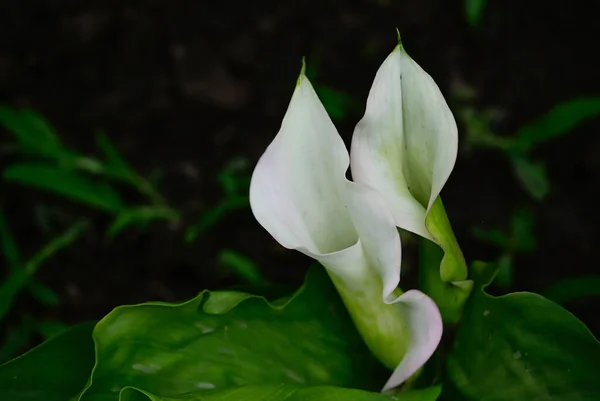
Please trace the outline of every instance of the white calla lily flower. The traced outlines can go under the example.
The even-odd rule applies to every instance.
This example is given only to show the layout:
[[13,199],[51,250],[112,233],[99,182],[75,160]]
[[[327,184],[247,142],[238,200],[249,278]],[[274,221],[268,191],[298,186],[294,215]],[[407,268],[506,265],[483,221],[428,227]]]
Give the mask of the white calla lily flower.
[[284,247],[297,250],[319,261],[327,270],[360,333],[375,356],[394,372],[384,387],[384,391],[397,387],[419,369],[430,357],[438,346],[442,333],[442,322],[438,308],[432,300],[420,291],[412,290],[402,294],[397,288],[400,277],[401,248],[399,235],[393,217],[379,193],[368,186],[347,180],[345,175],[350,163],[348,152],[332,121],[318,98],[303,69],[279,132],[260,159],[253,173],[250,189],[250,202],[253,213],[260,224]]
[[351,149],[351,166],[354,181],[370,185],[381,193],[393,215],[397,226],[434,241],[425,224],[426,217],[449,177],[456,160],[458,148],[458,136],[456,122],[442,94],[434,81],[404,50],[400,43],[387,58],[378,70],[368,97],[365,115],[355,128]]

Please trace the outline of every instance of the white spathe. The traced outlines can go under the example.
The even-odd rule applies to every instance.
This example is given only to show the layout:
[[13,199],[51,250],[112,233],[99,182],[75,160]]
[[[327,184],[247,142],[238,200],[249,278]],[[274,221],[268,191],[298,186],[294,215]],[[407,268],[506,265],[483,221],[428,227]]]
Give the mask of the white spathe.
[[351,149],[351,165],[354,182],[368,184],[380,192],[393,215],[397,226],[432,240],[432,236],[425,227],[426,215],[448,179],[456,161],[458,146],[458,136],[456,122],[440,90],[432,78],[398,45],[377,71],[367,102],[365,115],[355,128]]
[[401,248],[399,235],[392,216],[379,193],[368,186],[348,181],[345,176],[350,163],[347,149],[309,81],[302,71],[280,130],[259,161],[253,173],[250,188],[250,202],[253,213],[260,224],[284,247],[297,250],[319,261],[327,270],[365,341],[373,353],[387,366],[395,370],[383,390],[387,390],[399,385],[420,368],[430,357],[438,346],[442,333],[442,323],[438,308],[430,298],[418,291],[412,290],[398,296],[397,288],[400,277]]

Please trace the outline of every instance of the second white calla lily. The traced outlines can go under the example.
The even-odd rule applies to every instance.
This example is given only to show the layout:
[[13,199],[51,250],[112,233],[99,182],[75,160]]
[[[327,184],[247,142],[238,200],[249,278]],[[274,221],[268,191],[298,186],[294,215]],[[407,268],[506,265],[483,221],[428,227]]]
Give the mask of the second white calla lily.
[[252,210],[259,223],[284,247],[297,250],[319,261],[326,269],[339,292],[357,328],[376,357],[394,371],[383,390],[395,388],[418,370],[430,357],[438,346],[442,333],[442,323],[438,308],[430,298],[415,289],[402,294],[397,289],[400,277],[401,245],[394,218],[380,194],[369,186],[347,180],[345,175],[350,163],[347,149],[309,81],[302,71],[280,130],[259,161],[253,173],[250,189],[250,201]]
[[458,136],[456,122],[442,94],[434,80],[409,56],[400,43],[387,58],[378,70],[368,97],[365,115],[355,128],[351,149],[351,166],[354,181],[372,186],[381,193],[393,214],[397,226],[429,239],[433,239],[425,225],[426,215],[448,179],[456,161],[458,146]]

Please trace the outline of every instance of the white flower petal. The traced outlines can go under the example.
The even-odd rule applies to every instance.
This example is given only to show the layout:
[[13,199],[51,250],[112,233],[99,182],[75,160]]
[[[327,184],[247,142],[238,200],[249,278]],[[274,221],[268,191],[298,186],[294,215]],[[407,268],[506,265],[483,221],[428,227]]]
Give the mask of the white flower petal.
[[250,188],[250,204],[256,219],[282,245],[291,249],[303,249],[313,254],[321,254],[338,251],[356,243],[358,238],[344,205],[342,197],[346,184],[345,173],[349,165],[349,156],[344,144],[307,78],[301,74],[279,132],[260,159],[253,173]]
[[401,308],[409,331],[409,338],[407,352],[402,360],[386,383],[382,391],[387,391],[400,385],[424,365],[433,354],[437,348],[441,339],[443,330],[443,322],[438,307],[432,299],[423,293],[417,290],[411,290],[398,297],[393,304]]
[[394,216],[396,225],[426,238],[433,239],[425,227],[425,214],[436,199],[454,167],[458,146],[457,127],[453,116],[438,87],[430,76],[409,57],[399,45],[387,58],[378,71],[368,97],[365,115],[355,128],[351,151],[352,174],[355,181],[372,186],[382,194]]
[[[402,361],[390,382],[399,384],[398,377],[405,379],[417,370],[433,352],[441,336],[439,315],[421,305],[436,305],[423,301],[415,302],[412,290],[396,299],[395,293],[400,277],[401,245],[393,216],[380,194],[368,186],[348,181],[345,176],[349,163],[348,152],[307,78],[301,75],[279,132],[258,163],[253,174],[250,189],[250,201],[253,213],[261,225],[283,246],[300,251],[316,259],[326,268],[346,305],[357,327],[370,349],[387,367],[394,368]],[[438,335],[437,341],[420,341],[424,337]],[[424,312],[423,319],[432,318],[428,321],[421,320],[414,314]]]

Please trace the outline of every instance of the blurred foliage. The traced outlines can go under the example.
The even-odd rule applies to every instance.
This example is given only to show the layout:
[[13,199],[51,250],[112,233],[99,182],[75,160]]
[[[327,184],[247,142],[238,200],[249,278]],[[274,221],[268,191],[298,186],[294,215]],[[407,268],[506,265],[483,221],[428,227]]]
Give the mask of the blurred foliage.
[[512,215],[508,229],[502,229],[498,228],[490,229],[484,229],[480,227],[474,227],[472,231],[475,238],[484,243],[494,246],[500,251],[500,255],[496,261],[499,268],[495,283],[504,289],[510,288],[514,281],[514,258],[516,254],[530,252],[534,250],[536,245],[535,237],[533,231],[534,221],[534,217],[532,212],[526,209],[517,209]]
[[247,163],[245,159],[235,159],[230,161],[228,165],[220,171],[217,178],[224,196],[215,204],[202,213],[195,224],[187,229],[185,236],[186,242],[193,242],[199,236],[207,232],[224,217],[231,212],[240,209],[249,208],[249,198],[248,194],[250,181],[250,177],[247,172],[248,168]]
[[219,261],[222,268],[228,271],[234,272],[236,276],[241,278],[247,283],[253,286],[265,286],[269,284],[267,280],[263,276],[260,271],[260,269],[253,261],[236,251],[228,249],[223,249],[219,255]]
[[[139,175],[121,155],[103,132],[96,132],[97,149],[104,155],[102,159],[80,154],[64,145],[56,132],[42,116],[31,110],[18,110],[0,105],[0,122],[17,142],[12,154],[18,160],[4,169],[1,176],[6,183],[14,183],[50,193],[87,206],[92,210],[97,210],[115,216],[106,231],[106,238],[113,239],[125,229],[135,227],[142,230],[154,221],[161,220],[176,223],[180,222],[182,217],[180,212],[167,204],[163,196],[158,192],[152,179]],[[51,228],[51,221],[63,213],[52,205],[41,203],[34,209],[40,228],[55,237],[27,261],[22,262],[18,247],[5,216],[0,210],[0,238],[3,256],[9,268],[7,275],[0,283],[0,321],[8,314],[17,296],[25,289],[32,297],[45,306],[59,305],[59,296],[51,288],[36,280],[35,274],[40,266],[57,252],[73,244],[89,226],[87,219],[79,219],[61,235]],[[200,215],[197,224],[189,227],[185,237],[189,242],[209,230],[231,211],[249,207],[248,195],[249,177],[247,170],[247,163],[242,159],[231,161],[217,176],[225,197]],[[27,316],[7,333],[0,351],[0,361],[10,358],[23,349],[36,334],[46,337],[53,327],[64,327],[63,323],[39,321]],[[264,280],[252,262],[231,250],[224,250],[220,256],[221,265],[244,280],[253,284],[264,284]],[[134,188],[145,199],[145,203],[130,205],[123,201],[122,187]]]
[[[17,155],[23,160],[7,167],[3,172],[3,179],[8,182],[13,182],[45,191],[82,203],[90,207],[115,215],[115,220],[108,230],[108,235],[113,237],[128,226],[142,226],[155,219],[165,219],[177,222],[180,213],[168,206],[162,196],[147,179],[138,174],[122,157],[103,132],[96,132],[96,140],[98,148],[103,154],[104,160],[81,154],[65,146],[53,128],[43,117],[31,110],[16,110],[6,106],[0,106],[0,122],[14,137],[17,142]],[[118,189],[114,184],[121,184],[134,188],[150,203],[142,206],[131,206],[124,203]]]
[[567,134],[580,125],[600,115],[600,97],[587,97],[575,98],[555,106],[543,116],[534,120],[518,129],[514,134],[506,136],[494,133],[492,129],[493,123],[502,114],[499,110],[491,109],[480,111],[471,105],[476,95],[472,89],[463,84],[457,84],[454,88],[453,94],[457,118],[464,124],[466,139],[464,149],[468,150],[479,147],[494,149],[503,153],[512,165],[514,173],[524,190],[535,200],[540,201],[550,194],[551,186],[544,162],[533,160],[531,154],[534,149],[543,144],[561,137]]
[[547,287],[542,293],[546,298],[560,304],[566,304],[570,302],[584,298],[593,297],[600,297],[600,276],[596,275],[585,275],[587,276],[574,277],[563,279]]
[[[0,323],[4,320],[11,308],[15,299],[25,288],[32,297],[45,306],[53,306],[59,304],[59,297],[51,288],[36,280],[35,275],[41,265],[58,252],[74,243],[85,231],[88,227],[87,221],[81,220],[72,225],[68,230],[54,238],[25,262],[21,261],[20,253],[6,220],[4,213],[0,210],[0,234],[2,254],[8,265],[8,275],[0,283]],[[34,334],[41,334],[45,339],[63,330],[66,326],[59,322],[39,321],[25,314],[20,324],[12,328],[0,349],[0,362],[15,356],[31,339]]]
[[466,19],[468,23],[471,27],[477,27],[480,23],[488,0],[464,0],[464,10]]

